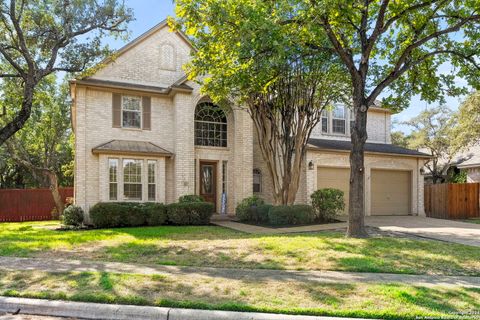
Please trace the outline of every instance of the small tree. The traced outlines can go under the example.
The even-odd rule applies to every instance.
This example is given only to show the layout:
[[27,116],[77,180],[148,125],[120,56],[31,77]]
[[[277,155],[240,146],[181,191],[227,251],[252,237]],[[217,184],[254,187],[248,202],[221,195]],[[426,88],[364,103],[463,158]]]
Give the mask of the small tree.
[[467,148],[476,143],[480,143],[480,92],[477,91],[469,95],[465,101],[460,105],[457,115],[456,119],[457,125],[455,131],[454,142],[460,148]]
[[438,183],[442,182],[447,170],[450,165],[452,160],[463,147],[459,144],[454,143],[455,137],[455,113],[446,107],[436,107],[422,112],[417,116],[402,124],[409,125],[413,129],[408,142],[408,146],[413,149],[420,149],[431,154],[432,158],[426,163],[425,167],[432,176],[433,183]]
[[301,9],[301,5],[288,0],[272,1],[261,0],[232,2],[220,0],[207,1],[203,0],[179,0],[176,7],[177,21],[171,20],[171,26],[183,30],[190,36],[197,50],[193,53],[193,59],[186,67],[189,78],[199,81],[202,86],[202,91],[216,101],[232,101],[236,104],[245,106],[253,121],[263,159],[267,165],[273,188],[273,196],[275,204],[293,204],[298,188],[302,166],[305,160],[306,144],[312,130],[321,119],[321,112],[328,106],[345,98],[348,84],[344,71],[330,50],[320,53],[298,43],[309,39],[323,41],[303,26],[293,26],[281,23]]
[[108,48],[101,44],[101,39],[108,33],[118,35],[125,30],[125,24],[132,19],[132,12],[125,7],[122,1],[116,0],[80,0],[76,1],[66,0],[12,0],[0,2],[0,78],[7,79],[13,78],[20,79],[18,84],[22,90],[22,98],[18,105],[6,106],[11,109],[0,124],[0,146],[10,137],[23,127],[31,114],[34,95],[36,88],[43,79],[49,75],[58,71],[75,72],[80,72],[93,65],[98,59],[106,56],[109,52]]

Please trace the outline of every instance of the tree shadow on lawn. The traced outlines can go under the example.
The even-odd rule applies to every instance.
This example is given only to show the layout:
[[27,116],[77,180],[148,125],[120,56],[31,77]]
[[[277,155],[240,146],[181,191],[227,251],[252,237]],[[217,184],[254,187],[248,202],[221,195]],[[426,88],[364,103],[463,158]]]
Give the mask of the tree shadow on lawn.
[[5,273],[0,273],[0,287],[5,295],[93,302],[164,306],[193,308],[296,313],[305,314],[375,317],[399,318],[438,312],[447,313],[457,313],[480,308],[479,296],[480,289],[466,289],[429,288],[396,284],[372,285],[366,288],[359,284],[333,284],[302,282],[271,282],[267,280],[251,281],[247,280],[227,281],[220,279],[192,278],[177,278],[173,276],[143,276],[127,274],[80,272],[82,273],[43,273],[30,278],[28,274],[23,274],[25,281],[20,283]]

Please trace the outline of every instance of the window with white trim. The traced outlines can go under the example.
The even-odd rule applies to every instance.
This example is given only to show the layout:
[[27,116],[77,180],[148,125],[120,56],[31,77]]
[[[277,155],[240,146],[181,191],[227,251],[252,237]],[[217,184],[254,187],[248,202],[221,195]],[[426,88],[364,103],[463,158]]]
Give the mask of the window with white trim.
[[123,174],[124,182],[123,180],[124,191],[123,200],[142,200],[142,160],[130,159],[123,159]]
[[346,134],[346,110],[344,106],[336,106],[334,110],[332,112],[332,132],[336,134]]
[[328,115],[328,111],[324,110],[323,112],[322,110],[321,125],[321,129],[322,133],[328,133],[328,121],[329,123]]
[[350,125],[349,130],[350,128],[350,133],[354,132],[353,131],[353,129],[355,122],[355,116],[353,108],[352,108],[350,109],[349,110],[349,123]]
[[156,199],[156,161],[154,160],[149,160],[147,161],[148,167],[148,201],[155,201]]
[[262,192],[262,177],[261,170],[257,169],[253,169],[253,191],[254,193],[258,193]]
[[127,96],[123,95],[122,98],[122,127],[127,128],[136,128],[141,129],[142,118],[142,114],[141,97],[135,96]]
[[109,200],[117,200],[118,198],[118,159],[110,158],[108,164],[109,162]]

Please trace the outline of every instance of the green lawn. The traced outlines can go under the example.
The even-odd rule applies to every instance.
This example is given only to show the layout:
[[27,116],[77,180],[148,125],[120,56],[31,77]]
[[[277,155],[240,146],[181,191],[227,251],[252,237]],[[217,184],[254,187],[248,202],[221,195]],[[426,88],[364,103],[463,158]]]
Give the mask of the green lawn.
[[256,282],[199,275],[177,276],[143,275],[87,272],[57,273],[49,273],[33,271],[0,272],[0,295],[37,298],[110,303],[148,305],[177,307],[300,314],[380,318],[385,319],[411,319],[429,316],[438,318],[456,313],[480,309],[480,289],[436,287],[430,288],[398,284],[329,284],[295,281],[279,281],[265,280]]
[[320,233],[277,235],[250,235],[223,228],[210,226],[196,227],[174,227],[170,226],[79,231],[56,231],[57,224],[50,222],[37,222],[33,223],[0,223],[0,255],[30,257],[56,257],[152,264],[222,267],[235,268],[258,268],[312,270],[337,270],[417,274],[468,275],[480,275],[480,251],[476,247],[433,241],[389,238],[347,239],[340,233]]
[[480,218],[469,218],[471,219],[463,220],[466,222],[478,224],[480,224]]

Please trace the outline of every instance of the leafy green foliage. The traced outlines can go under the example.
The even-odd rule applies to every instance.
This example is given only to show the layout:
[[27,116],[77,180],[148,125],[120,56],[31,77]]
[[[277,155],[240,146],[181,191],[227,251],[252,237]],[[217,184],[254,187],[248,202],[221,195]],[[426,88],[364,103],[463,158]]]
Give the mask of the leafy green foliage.
[[410,136],[400,131],[395,131],[391,132],[391,143],[394,145],[399,146],[405,148],[409,148],[409,142]]
[[237,205],[235,213],[237,218],[241,221],[258,221],[257,210],[255,209],[259,206],[264,204],[264,200],[263,199],[259,197],[254,195],[255,196],[248,197],[244,199]]
[[189,195],[186,195],[179,197],[178,202],[181,203],[201,202],[205,202],[205,201],[201,196],[193,194]]
[[452,142],[459,146],[459,148],[467,148],[480,140],[480,92],[476,91],[468,96],[466,100],[460,105],[456,119],[457,124],[456,126],[454,139]]
[[337,214],[344,210],[345,206],[344,192],[338,189],[330,188],[325,188],[316,191],[311,194],[311,199],[313,208],[317,219],[321,221],[332,221]]
[[308,205],[300,205],[287,205],[273,206],[269,211],[268,215],[270,223],[274,225],[286,225],[307,224],[313,222],[315,218],[315,215],[312,207]]
[[0,145],[22,128],[32,112],[32,100],[38,85],[51,74],[62,71],[77,74],[84,71],[93,66],[101,59],[107,57],[110,53],[109,48],[102,43],[102,39],[108,35],[119,36],[123,34],[127,23],[132,20],[132,11],[126,7],[121,0],[79,0],[75,1],[61,0],[48,0],[44,1],[28,0],[13,0],[0,2],[0,78],[5,79],[12,79],[22,86],[18,87],[22,93],[20,103],[12,103],[4,101],[10,112],[3,117],[0,127]]
[[446,107],[438,107],[424,110],[417,116],[403,123],[414,129],[411,134],[409,140],[409,147],[413,149],[419,149],[432,155],[432,158],[426,163],[425,167],[432,176],[434,183],[438,182],[442,182],[444,176],[452,160],[464,147],[459,144],[455,143],[456,127],[455,113]]
[[74,205],[69,205],[64,211],[61,217],[62,219],[62,224],[69,226],[77,227],[81,226],[84,220],[84,212],[82,208],[78,206]]
[[161,203],[143,203],[142,207],[142,211],[143,209],[145,215],[146,223],[149,226],[157,226],[165,224],[167,220],[167,210],[165,205]]
[[[56,77],[52,75],[43,80],[38,86],[34,96],[32,114],[22,130],[9,140],[3,152],[19,167],[26,169],[20,171],[24,176],[22,180],[28,182],[30,187],[45,187],[49,185],[47,177],[40,171],[43,169],[48,169],[57,175],[59,186],[71,186],[73,182],[73,171],[67,168],[73,167],[73,147],[74,143],[71,125],[70,104],[68,82],[58,86]],[[23,99],[21,86],[17,80],[6,80],[0,90],[5,98],[0,104],[20,105]]]
[[176,225],[205,225],[210,223],[210,219],[214,212],[214,204],[207,202],[192,202],[188,203],[172,203],[167,206],[168,219],[169,223]]

